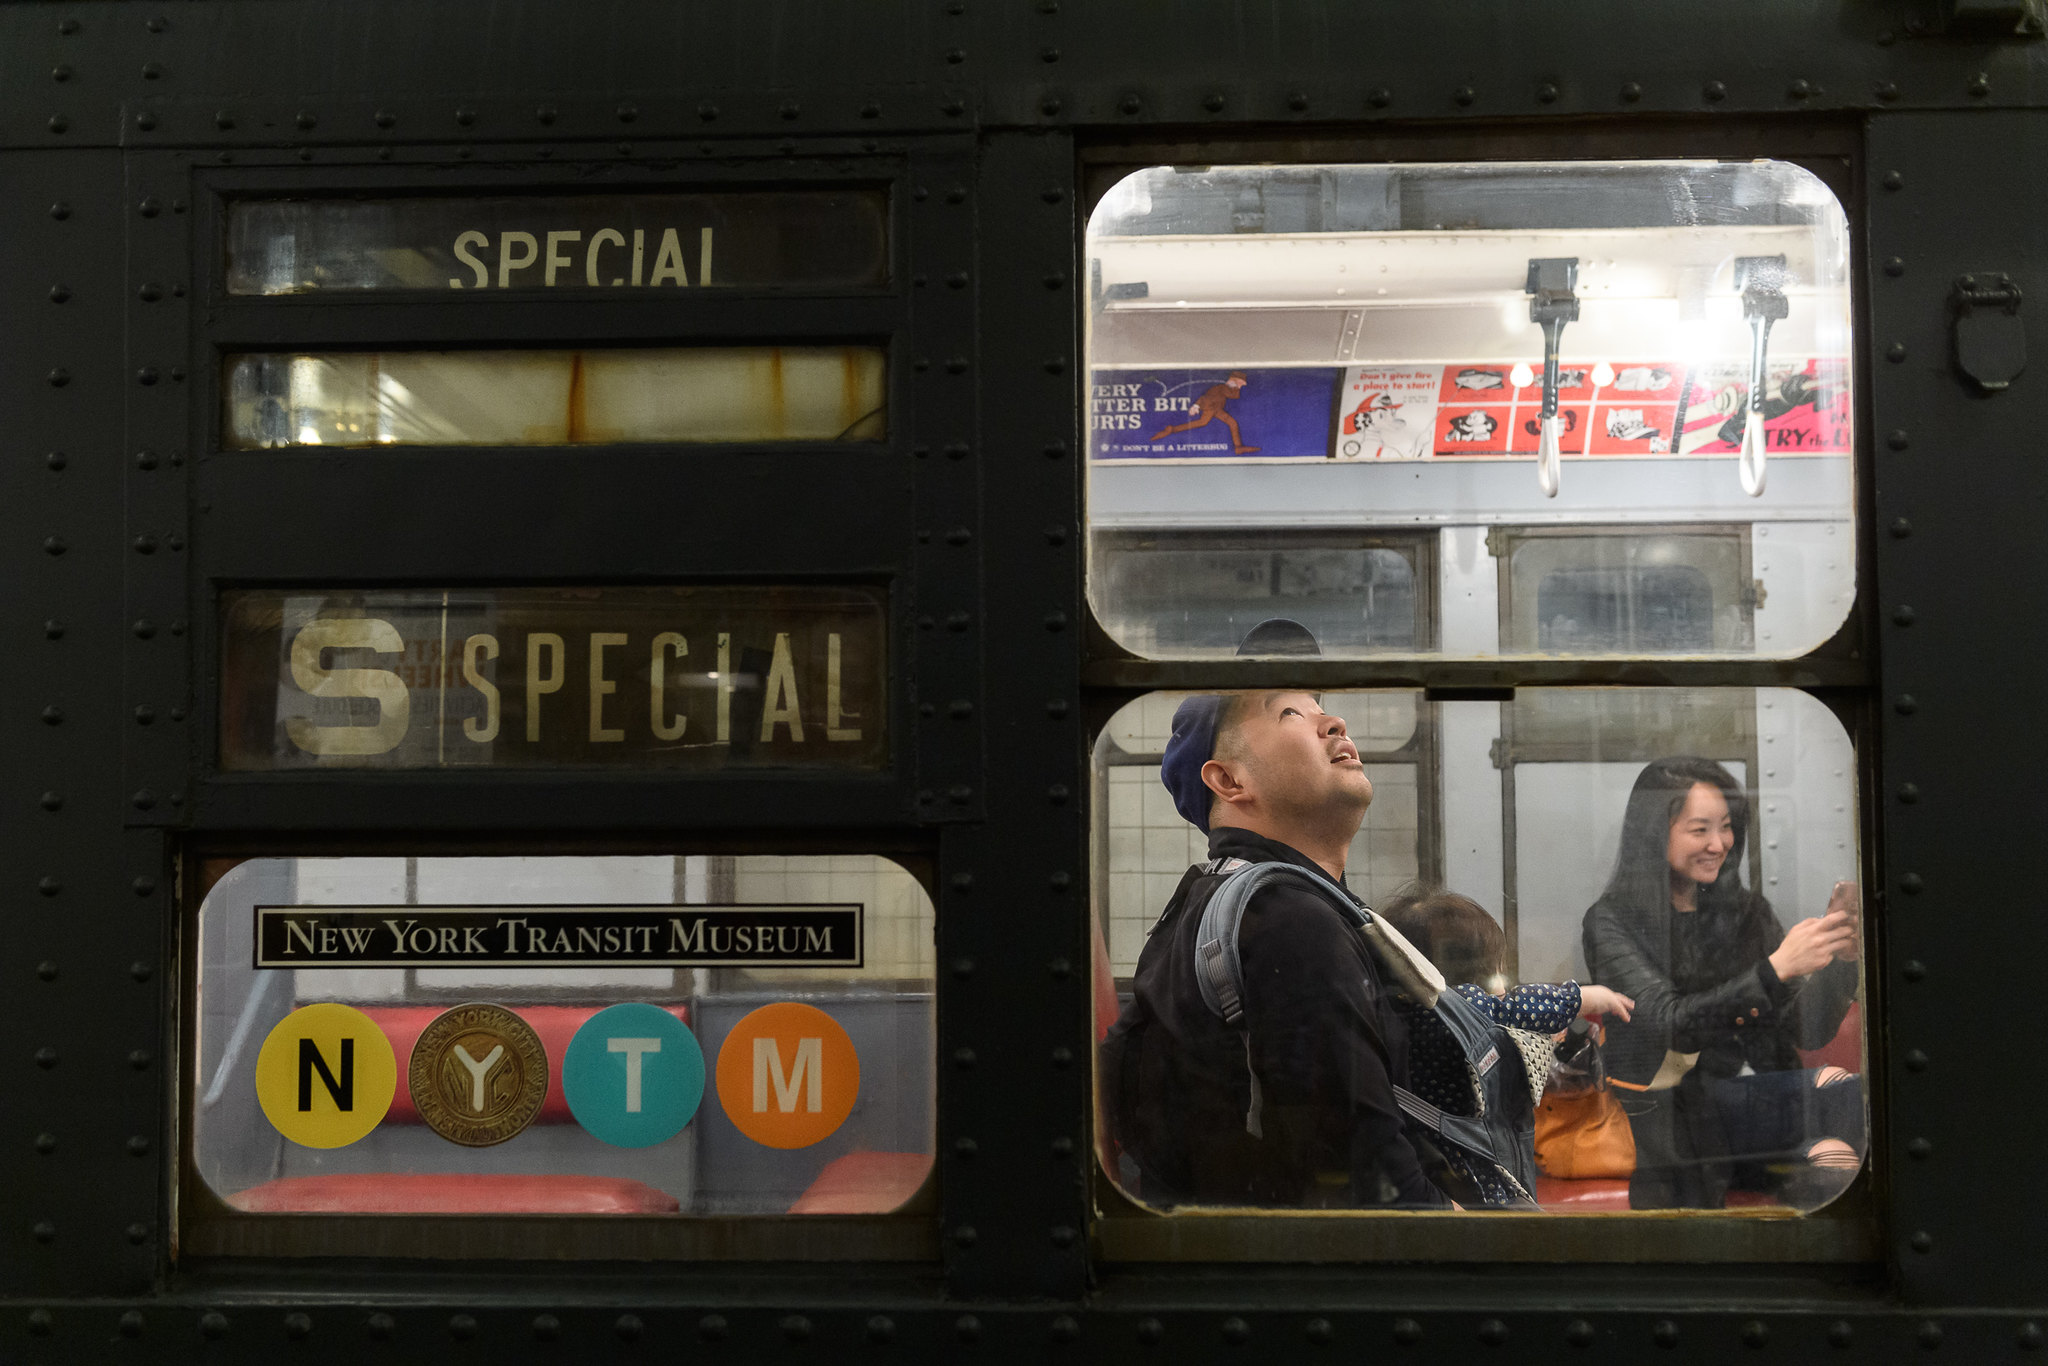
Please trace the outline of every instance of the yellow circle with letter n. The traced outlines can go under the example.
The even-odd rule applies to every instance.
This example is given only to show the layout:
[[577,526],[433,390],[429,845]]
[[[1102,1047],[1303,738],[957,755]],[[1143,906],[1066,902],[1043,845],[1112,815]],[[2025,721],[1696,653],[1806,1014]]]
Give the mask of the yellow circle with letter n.
[[368,1135],[385,1117],[396,1091],[397,1071],[393,1049],[379,1026],[361,1011],[340,1004],[324,1003],[298,1008],[272,1028],[259,1053],[254,1074],[258,1098],[265,1115],[285,1138],[306,1147],[328,1149],[349,1145]]

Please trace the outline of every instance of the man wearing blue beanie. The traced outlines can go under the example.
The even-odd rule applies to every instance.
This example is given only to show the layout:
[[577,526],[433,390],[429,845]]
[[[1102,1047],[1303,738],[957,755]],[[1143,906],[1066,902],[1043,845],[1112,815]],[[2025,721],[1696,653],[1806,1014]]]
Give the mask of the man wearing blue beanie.
[[[1195,974],[1197,933],[1204,905],[1226,874],[1246,862],[1292,861],[1341,884],[1348,852],[1374,794],[1342,718],[1326,713],[1310,692],[1271,691],[1188,697],[1175,714],[1160,773],[1182,817],[1209,835],[1210,860],[1189,869],[1142,951],[1134,979],[1134,999],[1110,1034],[1105,1102],[1125,1158],[1137,1166],[1138,1197],[1149,1203],[1313,1208],[1445,1206],[1404,1132],[1393,1088],[1407,1083],[1407,1034],[1357,929],[1319,893],[1292,879],[1265,885],[1247,905],[1237,939],[1244,975],[1243,1027],[1225,1023],[1205,1006]],[[1251,1104],[1254,1074],[1261,1097]]]

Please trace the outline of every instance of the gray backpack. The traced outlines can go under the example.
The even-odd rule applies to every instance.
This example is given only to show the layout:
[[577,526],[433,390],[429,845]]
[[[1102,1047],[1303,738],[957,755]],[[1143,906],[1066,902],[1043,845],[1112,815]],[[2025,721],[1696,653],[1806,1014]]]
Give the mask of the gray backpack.
[[[1260,1082],[1251,1064],[1250,1036],[1243,1015],[1244,976],[1237,942],[1243,914],[1253,894],[1275,880],[1293,880],[1315,891],[1357,928],[1391,991],[1435,1012],[1460,1045],[1474,1087],[1475,1116],[1451,1115],[1401,1086],[1393,1090],[1412,1131],[1420,1129],[1427,1140],[1456,1147],[1468,1161],[1496,1166],[1524,1207],[1532,1206],[1536,1174],[1533,1135],[1534,1109],[1551,1061],[1546,1040],[1509,1030],[1519,1056],[1503,1060],[1500,1044],[1503,1028],[1459,992],[1447,988],[1440,972],[1389,923],[1356,905],[1349,894],[1325,876],[1293,863],[1214,859],[1201,871],[1223,877],[1204,907],[1196,939],[1195,975],[1206,1007],[1243,1034],[1251,1088],[1245,1128],[1255,1137],[1262,1136]],[[1468,1191],[1457,1193],[1462,1203],[1474,1195]]]

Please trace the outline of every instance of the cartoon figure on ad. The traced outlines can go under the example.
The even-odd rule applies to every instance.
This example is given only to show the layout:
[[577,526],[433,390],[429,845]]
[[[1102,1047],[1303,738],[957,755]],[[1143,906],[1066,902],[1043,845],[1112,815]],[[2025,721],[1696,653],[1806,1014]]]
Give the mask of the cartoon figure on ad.
[[1216,420],[1225,424],[1231,434],[1234,454],[1256,453],[1260,447],[1245,444],[1237,419],[1226,410],[1226,404],[1238,397],[1248,382],[1244,371],[1231,371],[1224,383],[1212,386],[1203,392],[1188,409],[1192,420],[1164,428],[1148,439],[1155,443],[1177,434],[1199,429]]
[[1386,392],[1377,392],[1370,395],[1344,418],[1342,430],[1347,439],[1343,443],[1343,452],[1347,457],[1363,459],[1417,459],[1426,455],[1424,434],[1410,426],[1398,413],[1402,405]]
[[1613,442],[1631,443],[1647,441],[1646,452],[1650,454],[1664,454],[1668,452],[1669,444],[1663,432],[1647,420],[1643,408],[1614,408],[1606,411],[1605,436]]
[[1475,409],[1449,419],[1444,439],[1447,443],[1476,444],[1491,442],[1499,426],[1498,419],[1483,410]]
[[[1848,447],[1848,396],[1841,363],[1795,360],[1771,367],[1762,407],[1767,442],[1773,454],[1845,451]],[[1726,454],[1740,450],[1748,395],[1747,375],[1736,365],[1704,366],[1690,378],[1681,428],[1682,453]]]

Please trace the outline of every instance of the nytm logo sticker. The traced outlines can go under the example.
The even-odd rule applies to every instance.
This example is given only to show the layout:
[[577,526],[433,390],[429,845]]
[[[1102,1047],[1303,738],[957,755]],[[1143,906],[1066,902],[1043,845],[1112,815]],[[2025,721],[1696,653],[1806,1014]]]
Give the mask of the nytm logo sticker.
[[308,1148],[341,1148],[362,1139],[386,1117],[396,1091],[397,1071],[393,1049],[383,1031],[366,1014],[345,1005],[326,1003],[305,1006],[290,1013],[271,1030],[258,1055],[255,1075],[258,1098],[265,1115],[285,1138]]
[[805,1148],[835,1133],[850,1114],[859,1091],[859,1061],[847,1032],[830,1015],[809,1005],[778,1003],[759,1008],[742,1018],[727,1036],[719,1052],[715,1078],[722,1108],[741,1133],[764,1146],[785,1149]]

